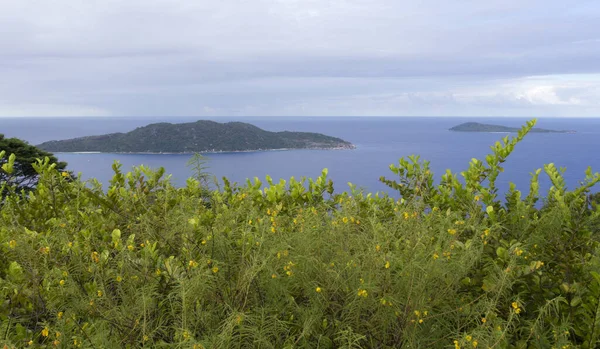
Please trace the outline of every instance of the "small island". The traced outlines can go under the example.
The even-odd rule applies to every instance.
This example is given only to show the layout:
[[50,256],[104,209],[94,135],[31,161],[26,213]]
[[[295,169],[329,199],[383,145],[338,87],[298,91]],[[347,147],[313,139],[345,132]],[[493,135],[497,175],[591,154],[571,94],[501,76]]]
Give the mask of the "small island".
[[[514,133],[518,132],[521,128],[503,126],[499,125],[486,124],[475,122],[468,122],[455,126],[449,129],[450,131],[467,132],[476,132],[499,133]],[[530,132],[533,133],[575,133],[575,131],[569,130],[551,130],[539,128],[532,128]]]
[[63,140],[48,141],[38,145],[41,149],[52,152],[93,152],[116,153],[184,153],[207,152],[233,152],[292,149],[355,149],[354,145],[341,139],[317,133],[299,132],[272,132],[261,129],[248,123],[238,122],[219,123],[214,121],[201,120],[196,122],[175,124],[169,123],[157,123],[138,128],[126,133],[116,133]]

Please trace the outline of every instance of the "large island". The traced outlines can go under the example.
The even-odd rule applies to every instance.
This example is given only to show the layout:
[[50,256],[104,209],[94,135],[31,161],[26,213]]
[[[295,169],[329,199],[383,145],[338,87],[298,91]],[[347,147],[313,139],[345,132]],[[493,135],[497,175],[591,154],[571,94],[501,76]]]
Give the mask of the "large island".
[[[510,127],[498,125],[486,124],[475,122],[468,122],[455,126],[448,130],[454,131],[465,132],[490,132],[509,133],[513,133],[518,132],[521,128]],[[532,128],[530,132],[533,133],[575,133],[575,131],[565,130],[551,130],[539,128]]]
[[212,121],[201,120],[196,122],[175,124],[167,123],[157,123],[138,128],[126,133],[115,133],[103,135],[82,137],[73,139],[49,141],[38,145],[39,148],[52,152],[96,152],[119,153],[183,153],[206,152],[230,152],[287,149],[354,149],[354,145],[341,139],[317,133],[299,132],[270,132],[247,123],[239,122],[220,123]]

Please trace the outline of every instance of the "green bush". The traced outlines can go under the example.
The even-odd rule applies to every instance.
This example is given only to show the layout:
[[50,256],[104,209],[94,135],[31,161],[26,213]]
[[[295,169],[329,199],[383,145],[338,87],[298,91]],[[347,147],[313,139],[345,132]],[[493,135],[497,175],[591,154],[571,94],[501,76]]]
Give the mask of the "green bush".
[[[427,162],[411,157],[390,168],[397,178],[381,180],[402,194],[399,201],[385,194],[365,194],[351,186],[350,191],[336,194],[325,170],[319,178],[261,183],[257,178],[241,186],[224,181],[224,187],[206,194],[206,187],[192,177],[184,188],[173,188],[163,170],[154,171],[141,166],[126,174],[115,164],[115,174],[107,189],[95,181],[82,182],[42,160],[33,166],[40,175],[37,187],[25,197],[9,193],[0,209],[0,293],[4,301],[0,307],[0,342],[9,347],[34,347],[319,348],[546,348],[597,347],[600,334],[600,265],[598,239],[600,212],[588,197],[590,189],[600,178],[588,171],[581,187],[567,191],[561,171],[550,165],[543,168],[554,186],[539,205],[538,180],[541,170],[534,173],[526,196],[512,186],[504,199],[498,198],[495,180],[502,171],[501,164],[535,123],[531,122],[514,138],[497,143],[485,161],[473,160],[461,180],[449,171],[436,186]],[[9,160],[1,171],[11,172]]]

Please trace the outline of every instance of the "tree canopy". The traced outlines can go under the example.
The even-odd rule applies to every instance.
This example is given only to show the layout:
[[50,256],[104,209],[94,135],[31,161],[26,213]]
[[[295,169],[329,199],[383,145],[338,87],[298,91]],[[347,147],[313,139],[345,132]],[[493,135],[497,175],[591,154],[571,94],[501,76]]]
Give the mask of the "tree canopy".
[[4,183],[8,186],[14,186],[17,191],[23,190],[28,191],[35,187],[39,178],[38,174],[32,165],[39,159],[48,158],[50,163],[55,165],[56,170],[62,171],[67,167],[67,162],[60,162],[53,154],[31,145],[24,141],[17,138],[7,138],[2,134],[0,134],[0,151],[6,152],[6,158],[0,158],[0,166],[6,163],[10,154],[15,154],[16,158],[12,173],[8,173],[7,171],[0,169],[0,183]]

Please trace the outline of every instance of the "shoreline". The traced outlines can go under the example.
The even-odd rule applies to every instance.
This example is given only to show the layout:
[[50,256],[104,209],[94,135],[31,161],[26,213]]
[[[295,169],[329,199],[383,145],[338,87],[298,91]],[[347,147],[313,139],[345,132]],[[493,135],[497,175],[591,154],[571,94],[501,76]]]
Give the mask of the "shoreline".
[[140,155],[192,155],[197,153],[200,154],[210,154],[233,153],[244,153],[259,152],[280,151],[303,150],[353,150],[357,148],[357,147],[353,145],[351,146],[343,147],[321,148],[289,148],[267,149],[241,150],[231,150],[229,151],[215,150],[192,152],[112,152],[90,151],[68,152],[54,151],[50,151],[54,154],[99,154]]

